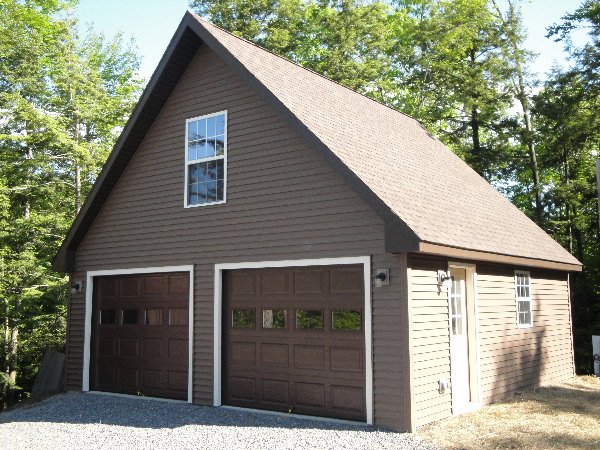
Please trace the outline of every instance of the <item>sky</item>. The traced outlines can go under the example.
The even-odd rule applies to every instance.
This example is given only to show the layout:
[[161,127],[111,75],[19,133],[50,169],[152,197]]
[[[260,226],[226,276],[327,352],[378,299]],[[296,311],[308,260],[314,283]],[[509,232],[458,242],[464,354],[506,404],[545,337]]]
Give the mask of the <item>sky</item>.
[[[188,8],[188,0],[81,0],[78,9],[78,17],[85,30],[85,24],[93,24],[95,30],[103,32],[106,36],[112,36],[119,32],[123,32],[125,36],[134,38],[142,59],[140,71],[141,76],[148,80],[154,71],[181,19]],[[552,68],[554,63],[567,64],[562,44],[545,38],[546,27],[560,21],[562,15],[575,10],[583,0],[524,0],[522,9],[525,27],[528,31],[527,48],[539,54],[530,68],[541,77]],[[584,38],[574,39],[575,44]]]

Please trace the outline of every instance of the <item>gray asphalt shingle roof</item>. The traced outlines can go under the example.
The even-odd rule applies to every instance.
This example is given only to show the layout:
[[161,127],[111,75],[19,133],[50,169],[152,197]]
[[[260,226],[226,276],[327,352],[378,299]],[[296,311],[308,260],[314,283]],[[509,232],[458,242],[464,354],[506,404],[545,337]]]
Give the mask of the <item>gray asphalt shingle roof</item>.
[[495,260],[495,255],[527,259],[535,267],[541,260],[559,264],[562,268],[577,269],[581,265],[576,259],[499,193],[448,148],[424,129],[416,120],[231,34],[188,12],[183,19],[152,78],[63,243],[53,263],[54,269],[67,272],[75,269],[75,251],[176,84],[199,47],[205,43],[273,105],[274,109],[381,215],[386,224],[386,249],[390,232],[393,251],[420,251],[425,243],[491,255],[487,260]]
[[194,15],[201,26],[213,36],[275,96],[325,145],[381,199],[403,221],[425,242],[472,250],[573,264],[580,264],[575,258],[497,191],[440,141],[430,135],[416,120],[351,90],[229,33]]

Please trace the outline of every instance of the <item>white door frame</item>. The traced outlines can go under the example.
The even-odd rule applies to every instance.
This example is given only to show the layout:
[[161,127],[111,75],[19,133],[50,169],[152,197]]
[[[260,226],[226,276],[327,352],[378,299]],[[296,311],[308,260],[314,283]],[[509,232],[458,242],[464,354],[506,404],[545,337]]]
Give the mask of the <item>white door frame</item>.
[[[477,409],[481,406],[481,377],[479,335],[478,303],[477,284],[477,274],[476,265],[467,263],[448,261],[448,272],[453,268],[465,270],[465,315],[467,326],[467,338],[469,349],[469,353],[473,355],[468,357],[470,381],[469,386],[470,393],[473,399],[461,409],[456,410],[456,405],[452,401],[452,406],[453,414],[459,414]],[[473,310],[473,315],[472,324],[468,317],[469,303],[469,289],[472,293]],[[448,293],[449,330],[451,333],[451,322],[450,287]],[[472,341],[469,340],[470,328],[472,328],[473,337]],[[450,363],[452,368],[452,359]]]
[[93,281],[95,277],[101,276],[122,275],[148,274],[152,273],[189,272],[189,304],[188,331],[189,335],[188,350],[188,395],[187,402],[192,404],[193,394],[193,323],[194,265],[184,265],[180,266],[170,266],[139,268],[88,271],[86,271],[86,287],[85,308],[83,362],[82,391],[86,392],[89,391],[90,377],[90,368],[92,320]]
[[268,261],[228,263],[215,264],[214,275],[214,341],[213,406],[221,406],[222,402],[221,393],[222,355],[222,276],[224,270],[268,268],[318,266],[362,264],[364,277],[365,341],[365,375],[366,424],[373,425],[373,375],[372,352],[372,318],[371,295],[371,256],[365,256],[361,257],[348,257]]

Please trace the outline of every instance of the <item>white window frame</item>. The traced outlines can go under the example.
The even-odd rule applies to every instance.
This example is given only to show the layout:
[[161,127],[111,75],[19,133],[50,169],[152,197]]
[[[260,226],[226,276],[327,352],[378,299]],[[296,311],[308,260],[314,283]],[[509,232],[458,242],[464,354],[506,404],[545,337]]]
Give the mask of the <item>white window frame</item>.
[[[185,134],[185,151],[184,184],[184,208],[190,208],[222,204],[226,203],[227,185],[227,161],[228,139],[228,124],[227,126],[228,118],[227,110],[217,112],[187,119],[186,121]],[[223,159],[223,168],[224,172],[223,183],[223,200],[208,203],[188,204],[188,167],[193,164]],[[222,156],[216,156],[192,160],[188,160],[188,135],[189,123],[218,116],[223,115],[225,119],[224,128],[224,152]]]
[[[529,271],[524,271],[516,270],[514,275],[515,291],[516,322],[518,328],[532,328],[534,319],[533,314],[532,299],[531,292],[532,294],[531,276]],[[520,323],[519,310],[519,302],[525,302],[525,301],[529,303],[530,315],[531,320],[530,323]],[[529,289],[529,296],[525,297],[519,297],[518,292],[518,276],[526,276],[528,281]]]

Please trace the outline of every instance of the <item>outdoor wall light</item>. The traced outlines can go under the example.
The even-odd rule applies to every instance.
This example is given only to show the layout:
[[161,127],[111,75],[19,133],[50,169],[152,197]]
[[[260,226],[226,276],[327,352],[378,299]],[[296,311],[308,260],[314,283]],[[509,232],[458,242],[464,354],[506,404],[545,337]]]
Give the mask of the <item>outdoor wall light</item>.
[[448,289],[450,286],[452,282],[452,277],[449,272],[444,271],[442,270],[438,270],[437,274],[438,288],[441,292],[442,289]]
[[70,290],[71,294],[75,294],[81,292],[83,288],[83,284],[85,284],[81,281],[76,280],[76,281],[71,282],[71,288]]
[[375,284],[377,288],[381,287],[384,285],[389,285],[389,269],[376,269]]

